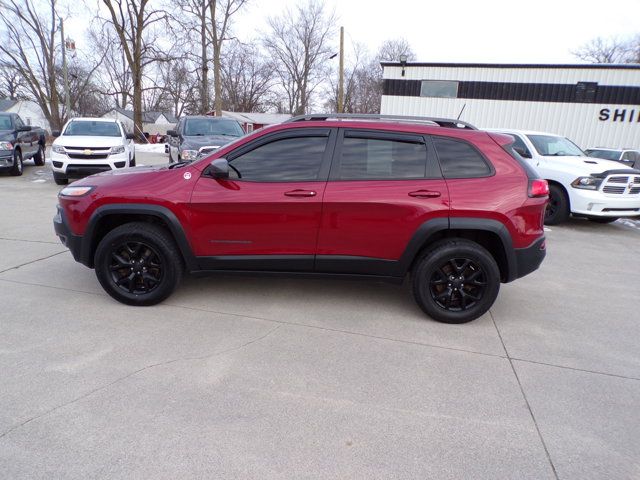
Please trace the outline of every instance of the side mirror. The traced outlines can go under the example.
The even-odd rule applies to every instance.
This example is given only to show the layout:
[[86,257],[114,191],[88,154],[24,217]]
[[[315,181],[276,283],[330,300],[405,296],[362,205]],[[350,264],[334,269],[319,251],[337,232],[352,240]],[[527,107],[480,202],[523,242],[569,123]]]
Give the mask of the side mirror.
[[59,130],[52,130],[51,135],[54,137],[59,137],[61,133],[61,131]]
[[32,130],[32,127],[27,125],[25,125],[17,128],[17,131],[20,132],[27,132]]
[[175,130],[167,130],[167,135],[168,135],[172,137],[177,137],[178,135],[177,131]]
[[125,137],[127,140],[131,140],[135,139],[135,134],[131,133],[127,133],[126,132]]
[[209,171],[210,175],[214,178],[227,179],[229,176],[229,166],[228,162],[226,158],[220,158],[213,160],[210,164]]
[[514,147],[514,149],[518,154],[524,158],[532,158],[531,154],[527,151],[521,147]]

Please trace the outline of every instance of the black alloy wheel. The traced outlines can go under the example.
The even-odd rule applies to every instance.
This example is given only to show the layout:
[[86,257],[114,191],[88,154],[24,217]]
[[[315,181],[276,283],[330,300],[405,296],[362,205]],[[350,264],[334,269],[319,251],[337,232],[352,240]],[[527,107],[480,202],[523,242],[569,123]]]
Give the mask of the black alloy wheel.
[[562,223],[568,220],[570,213],[569,204],[569,200],[563,188],[552,183],[549,187],[549,199],[546,206],[545,212],[544,223],[547,225],[554,225]]
[[140,295],[150,293],[160,285],[164,272],[164,267],[161,259],[157,252],[147,243],[131,241],[123,243],[112,249],[110,267],[112,281],[117,287],[130,294]]
[[486,277],[480,265],[468,258],[453,258],[446,261],[432,273],[429,283],[430,294],[437,305],[446,310],[456,312],[466,310],[475,306],[482,299],[487,287]]
[[469,322],[483,315],[493,304],[499,292],[501,278],[498,266],[491,253],[476,242],[460,238],[451,238],[429,246],[416,261],[412,270],[412,281],[414,298],[422,310],[433,319],[440,322],[454,324]]

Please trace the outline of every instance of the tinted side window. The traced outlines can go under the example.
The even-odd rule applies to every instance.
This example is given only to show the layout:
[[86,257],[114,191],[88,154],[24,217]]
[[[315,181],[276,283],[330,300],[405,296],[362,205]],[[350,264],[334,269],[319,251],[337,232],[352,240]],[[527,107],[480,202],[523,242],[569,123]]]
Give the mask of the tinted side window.
[[427,157],[426,145],[422,143],[366,138],[356,138],[344,137],[337,178],[343,180],[378,179],[398,179],[421,178],[425,176],[426,161]]
[[311,181],[317,180],[323,159],[328,137],[300,137],[280,139],[260,146],[230,161],[230,178],[240,179],[250,181],[274,182]]
[[471,145],[463,141],[440,137],[433,137],[434,144],[439,158],[443,173],[445,178],[460,178],[481,177],[491,175],[492,171],[481,154]]

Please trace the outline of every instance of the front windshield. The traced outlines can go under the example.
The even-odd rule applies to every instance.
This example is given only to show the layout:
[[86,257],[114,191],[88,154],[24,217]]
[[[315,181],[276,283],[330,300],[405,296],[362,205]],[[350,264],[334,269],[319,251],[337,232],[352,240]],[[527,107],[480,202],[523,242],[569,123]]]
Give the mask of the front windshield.
[[620,160],[621,151],[611,150],[587,150],[586,152],[588,156],[598,158],[609,160]]
[[118,124],[114,122],[92,121],[72,121],[67,126],[63,134],[63,135],[76,136],[94,136],[117,137],[121,137],[121,132]]
[[222,135],[238,137],[243,135],[244,133],[242,129],[238,123],[232,120],[227,120],[203,118],[195,118],[186,120],[185,124],[184,133],[185,136],[203,136]]
[[585,156],[584,152],[571,141],[564,137],[548,135],[526,135],[540,155],[547,156]]

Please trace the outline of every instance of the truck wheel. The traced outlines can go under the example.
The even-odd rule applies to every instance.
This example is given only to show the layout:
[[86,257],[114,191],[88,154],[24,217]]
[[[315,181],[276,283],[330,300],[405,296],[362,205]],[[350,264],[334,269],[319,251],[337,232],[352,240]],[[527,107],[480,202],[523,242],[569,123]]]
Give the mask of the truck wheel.
[[54,180],[57,185],[67,185],[68,183],[68,179],[67,177],[56,172],[53,172],[53,176]]
[[421,309],[434,320],[445,323],[456,324],[469,322],[483,315],[493,304],[498,294],[500,285],[500,273],[496,262],[489,252],[477,243],[463,239],[452,239],[436,244],[422,255],[417,261],[412,273],[412,284],[414,297]]
[[170,235],[160,227],[145,223],[129,223],[120,226],[109,232],[100,242],[95,253],[94,262],[96,275],[103,288],[111,297],[125,304],[137,306],[147,306],[159,303],[168,297],[178,285],[183,273],[183,266],[181,254]]
[[15,150],[14,152],[13,159],[13,165],[9,173],[13,176],[21,176],[23,173],[23,161],[21,152],[19,150]]
[[43,166],[45,163],[45,150],[43,145],[39,144],[37,153],[33,157],[35,165],[38,166]]
[[129,163],[129,167],[135,167],[136,165],[136,163],[135,154],[132,159],[131,159]]
[[570,216],[569,200],[563,188],[557,185],[551,184],[549,186],[549,200],[546,207],[544,222],[547,225],[554,225],[566,222]]

